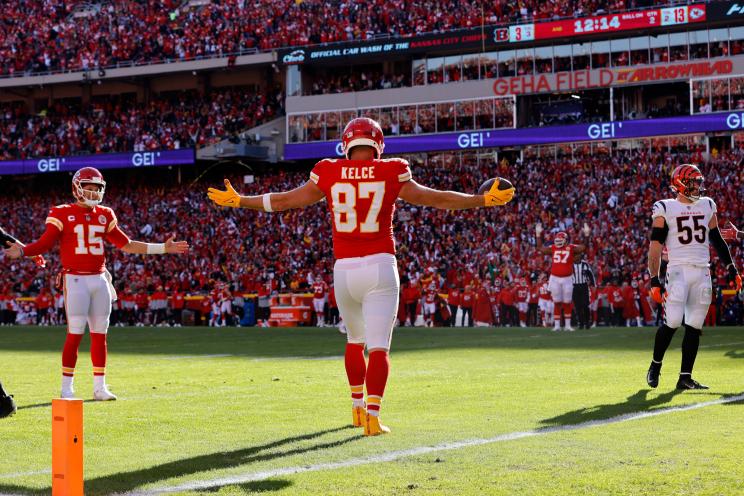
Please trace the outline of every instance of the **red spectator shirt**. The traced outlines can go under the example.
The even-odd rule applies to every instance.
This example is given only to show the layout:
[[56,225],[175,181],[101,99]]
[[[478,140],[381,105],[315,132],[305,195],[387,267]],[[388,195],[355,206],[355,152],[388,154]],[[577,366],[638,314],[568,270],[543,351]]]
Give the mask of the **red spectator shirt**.
[[474,299],[474,293],[471,291],[467,291],[466,289],[461,295],[461,301],[460,306],[463,308],[471,308],[473,307]]
[[46,219],[46,230],[40,239],[24,248],[25,256],[30,257],[42,254],[50,250],[59,239],[61,262],[64,272],[81,275],[99,274],[105,271],[105,262],[104,241],[110,242],[120,249],[130,242],[129,238],[119,229],[116,216],[110,208],[102,206],[87,208],[74,203],[52,207]]
[[38,295],[35,299],[35,304],[38,309],[47,309],[51,307],[52,303],[52,296],[46,293],[43,293]]
[[457,289],[453,288],[449,293],[447,297],[447,302],[449,305],[458,306],[460,303],[460,294]]
[[317,163],[310,174],[310,178],[324,193],[332,218],[334,255],[336,259],[360,257],[381,253],[395,254],[395,244],[392,223],[396,200],[403,184],[412,178],[408,162],[402,159],[393,158],[367,161],[336,159],[326,159]]
[[559,248],[555,246],[551,246],[552,254],[551,276],[552,275],[559,277],[570,277],[573,273],[573,265],[575,245],[570,244]]
[[184,294],[179,292],[174,292],[171,296],[171,307],[174,309],[183,309],[185,306],[185,301]]

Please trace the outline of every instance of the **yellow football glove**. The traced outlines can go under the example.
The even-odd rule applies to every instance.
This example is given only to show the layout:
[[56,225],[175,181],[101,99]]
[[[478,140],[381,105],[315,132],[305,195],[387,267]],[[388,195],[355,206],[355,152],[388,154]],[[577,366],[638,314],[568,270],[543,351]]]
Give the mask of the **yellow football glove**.
[[232,186],[229,180],[225,179],[224,182],[226,188],[226,192],[215,188],[208,188],[208,198],[218,205],[228,207],[232,207],[236,208],[240,206],[240,201],[241,197]]
[[498,189],[500,182],[497,178],[490,189],[484,194],[485,202],[485,206],[489,207],[494,206],[501,206],[506,204],[511,201],[515,193],[515,189],[513,186],[507,189],[501,190]]

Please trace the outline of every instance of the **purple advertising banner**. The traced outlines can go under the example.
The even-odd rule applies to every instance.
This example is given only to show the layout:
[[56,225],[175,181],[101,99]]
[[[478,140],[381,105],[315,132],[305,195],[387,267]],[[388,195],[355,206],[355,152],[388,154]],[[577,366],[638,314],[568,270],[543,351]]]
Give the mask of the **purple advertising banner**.
[[0,175],[49,173],[50,172],[75,171],[83,167],[93,167],[101,169],[133,168],[178,165],[193,165],[195,161],[195,149],[182,149],[180,150],[169,150],[104,154],[77,156],[55,157],[46,157],[22,160],[0,161]]
[[[497,147],[611,140],[722,131],[744,131],[744,111],[655,119],[651,119],[533,128],[490,130],[432,134],[414,136],[390,137],[385,140],[385,154],[394,154],[452,150],[462,150]],[[312,142],[314,143],[286,144],[284,150],[284,158],[288,160],[307,159],[315,159],[341,156],[340,142]]]

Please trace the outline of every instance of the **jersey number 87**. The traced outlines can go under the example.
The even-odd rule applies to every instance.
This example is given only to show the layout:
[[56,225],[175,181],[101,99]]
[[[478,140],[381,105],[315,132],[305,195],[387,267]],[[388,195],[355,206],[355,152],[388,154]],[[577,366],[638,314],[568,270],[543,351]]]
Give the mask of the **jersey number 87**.
[[[338,232],[349,233],[354,232],[358,226],[360,233],[372,233],[379,232],[379,224],[378,219],[382,205],[385,192],[385,182],[361,182],[356,186],[351,183],[335,183],[331,189],[335,227]],[[371,198],[371,203],[364,221],[358,225],[357,204],[357,198],[362,199]]]

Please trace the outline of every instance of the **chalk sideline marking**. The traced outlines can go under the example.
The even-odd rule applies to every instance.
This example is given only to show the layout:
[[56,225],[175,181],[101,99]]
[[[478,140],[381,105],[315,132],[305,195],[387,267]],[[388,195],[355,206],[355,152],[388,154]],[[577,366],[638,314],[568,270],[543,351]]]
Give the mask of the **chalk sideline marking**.
[[738,395],[711,401],[671,407],[649,411],[634,412],[605,419],[593,420],[571,425],[540,428],[534,430],[512,432],[489,438],[473,439],[444,443],[432,446],[423,446],[405,450],[393,451],[377,455],[349,460],[283,468],[257,472],[205,481],[198,481],[148,490],[137,490],[125,494],[130,495],[146,495],[205,489],[265,480],[272,478],[310,472],[339,469],[374,463],[389,462],[404,458],[423,455],[434,452],[454,450],[550,434],[555,432],[570,431],[648,418],[673,413],[690,411],[711,406],[737,402],[744,400],[744,393]]

